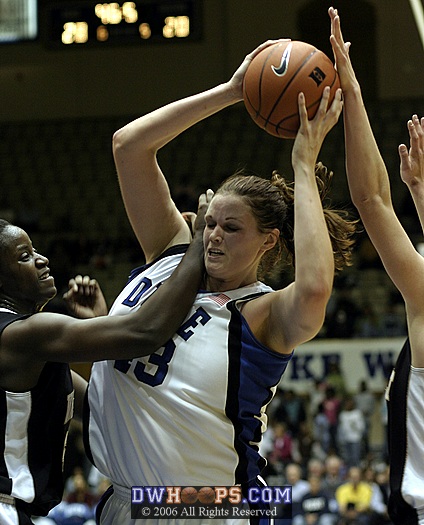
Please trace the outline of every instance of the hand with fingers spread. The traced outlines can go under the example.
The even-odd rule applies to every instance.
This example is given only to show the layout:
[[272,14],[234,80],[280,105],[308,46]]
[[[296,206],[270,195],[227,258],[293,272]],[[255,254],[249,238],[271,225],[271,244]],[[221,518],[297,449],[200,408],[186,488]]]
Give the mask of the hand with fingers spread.
[[343,106],[341,93],[341,89],[337,90],[335,97],[330,107],[328,107],[328,103],[330,95],[330,87],[325,87],[318,110],[314,118],[308,121],[308,118],[304,94],[300,93],[298,98],[299,104],[300,127],[295,139],[294,146],[292,152],[292,161],[294,165],[298,161],[304,161],[309,163],[315,165],[319,151],[328,132],[332,129],[339,119]]
[[355,88],[359,88],[359,84],[357,80],[356,75],[352,66],[349,54],[351,43],[344,41],[341,29],[340,18],[337,9],[330,7],[328,11],[331,22],[331,28],[330,43],[331,43],[335,60],[335,67],[338,72],[343,93]]
[[400,172],[402,180],[408,187],[412,187],[424,183],[424,116],[420,119],[416,114],[407,122],[410,139],[410,144],[409,151],[405,144],[401,144],[398,149],[400,158]]
[[424,118],[419,119],[418,115],[414,114],[407,124],[410,138],[409,150],[405,144],[399,145],[398,149],[400,160],[400,175],[402,180],[407,186],[413,199],[419,218],[422,229],[424,232]]

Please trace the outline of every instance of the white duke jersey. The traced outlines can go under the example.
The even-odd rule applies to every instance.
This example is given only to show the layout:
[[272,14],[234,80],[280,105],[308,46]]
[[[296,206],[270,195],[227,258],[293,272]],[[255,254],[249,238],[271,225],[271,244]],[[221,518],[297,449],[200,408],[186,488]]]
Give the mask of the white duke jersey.
[[[94,362],[88,392],[88,453],[97,468],[115,484],[124,487],[139,485],[150,486],[219,485],[230,486],[254,480],[266,463],[259,454],[258,446],[266,426],[265,410],[292,355],[281,355],[265,347],[256,340],[236,305],[237,300],[248,300],[273,289],[258,282],[245,287],[223,293],[199,292],[191,310],[174,337],[152,355],[130,360]],[[166,251],[156,262],[133,271],[128,283],[111,308],[110,315],[125,315],[138,308],[173,271],[180,261],[187,246],[178,246]]]

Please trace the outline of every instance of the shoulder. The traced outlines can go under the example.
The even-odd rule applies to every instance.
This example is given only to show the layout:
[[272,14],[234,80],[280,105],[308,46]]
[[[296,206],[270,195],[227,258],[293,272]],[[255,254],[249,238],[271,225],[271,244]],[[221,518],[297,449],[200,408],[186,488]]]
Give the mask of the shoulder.
[[7,326],[16,321],[22,319],[29,317],[29,315],[27,315],[17,314],[13,312],[0,309],[0,336],[3,331]]
[[29,322],[32,316],[15,316],[7,321],[4,316],[0,314],[0,387],[9,391],[27,391],[34,387],[37,383],[45,363],[37,361],[34,349],[34,345],[31,339],[31,332],[26,335],[25,329]]

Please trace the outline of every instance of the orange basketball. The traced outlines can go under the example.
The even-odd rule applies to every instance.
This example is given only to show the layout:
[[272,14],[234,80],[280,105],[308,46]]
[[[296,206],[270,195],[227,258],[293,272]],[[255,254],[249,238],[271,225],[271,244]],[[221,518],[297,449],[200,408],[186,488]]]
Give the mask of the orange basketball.
[[184,487],[181,492],[181,499],[183,503],[187,504],[191,504],[196,502],[198,498],[198,493],[195,487]]
[[299,127],[298,100],[298,92],[304,92],[309,119],[313,118],[318,108],[324,87],[331,86],[329,105],[332,102],[336,91],[340,86],[339,78],[331,60],[321,51],[307,43],[299,41],[288,41],[273,44],[263,50],[254,57],[245,74],[243,86],[243,97],[246,108],[252,118],[257,125],[272,135],[283,138],[295,138]]

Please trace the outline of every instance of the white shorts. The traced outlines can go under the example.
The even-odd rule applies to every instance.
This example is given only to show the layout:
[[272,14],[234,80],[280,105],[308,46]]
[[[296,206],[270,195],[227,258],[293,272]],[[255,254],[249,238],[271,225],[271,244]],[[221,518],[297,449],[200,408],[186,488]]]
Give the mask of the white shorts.
[[416,368],[411,365],[407,402],[407,455],[401,489],[402,495],[405,501],[417,510],[420,525],[424,525],[424,456],[423,452],[424,434],[424,368]]
[[11,504],[5,503],[0,501],[0,525],[19,525],[19,518],[17,510],[15,506]]

